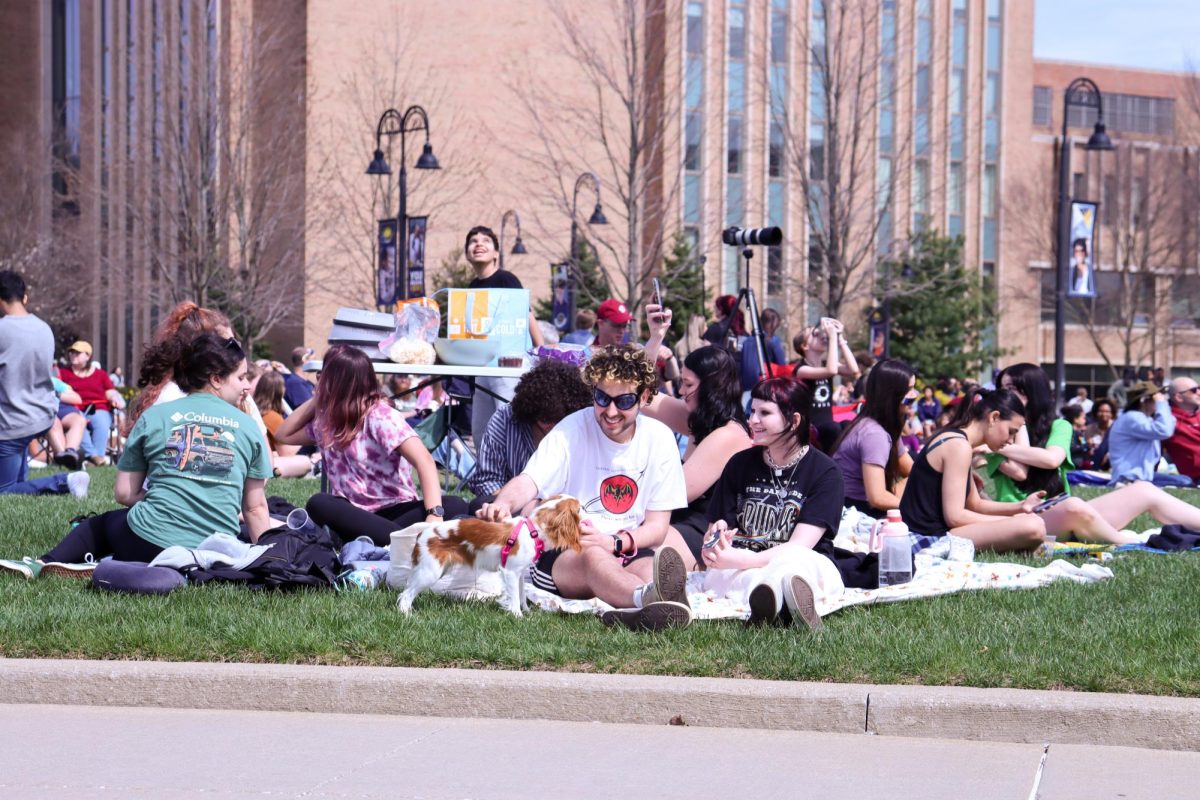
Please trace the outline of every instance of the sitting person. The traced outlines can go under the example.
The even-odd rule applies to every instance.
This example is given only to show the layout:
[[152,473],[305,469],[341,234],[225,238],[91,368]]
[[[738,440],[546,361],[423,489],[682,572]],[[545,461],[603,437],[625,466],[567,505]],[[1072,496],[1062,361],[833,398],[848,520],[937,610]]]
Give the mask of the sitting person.
[[996,452],[1011,444],[1025,423],[1024,405],[1014,391],[981,392],[979,399],[961,401],[949,427],[935,432],[915,459],[899,508],[904,521],[913,533],[929,536],[941,536],[948,533],[972,540],[977,549],[1004,552],[1033,550],[1045,540],[1046,526],[1042,517],[1032,512],[1046,494],[1039,491],[1017,502],[1001,502],[982,498],[971,473],[975,450],[984,444]]
[[629,612],[611,612],[602,618],[609,624],[622,624],[638,630],[688,625],[692,617],[687,599],[682,558],[673,547],[660,547],[668,534],[671,512],[688,504],[684,476],[673,435],[665,425],[640,413],[653,396],[656,377],[641,348],[624,345],[598,348],[584,369],[583,378],[593,389],[593,407],[570,414],[546,434],[522,472],[502,487],[493,502],[483,504],[476,516],[498,523],[527,512],[537,499],[566,493],[578,499],[583,509],[583,551],[548,550],[537,561],[531,578],[536,587],[569,598],[597,598]]
[[79,496],[86,496],[90,479],[85,472],[58,473],[29,480],[27,450],[31,441],[44,434],[52,427],[59,402],[55,394],[50,365],[54,352],[54,336],[49,326],[25,307],[28,300],[25,282],[17,272],[0,269],[0,412],[0,494],[55,494],[71,492]]
[[[672,513],[670,530],[666,542],[680,551],[688,570],[702,568],[701,549],[708,526],[707,511],[713,487],[731,457],[751,445],[748,426],[742,413],[741,388],[736,361],[726,348],[709,345],[693,351],[685,359],[682,370],[680,399],[657,394],[645,410],[646,414],[664,423],[674,432],[689,437],[683,457],[683,467],[688,504]],[[645,306],[652,333],[647,348],[656,348],[671,323],[671,311],[652,304]]]
[[563,344],[571,344],[591,346],[595,339],[595,334],[593,330],[597,321],[597,313],[589,309],[579,309],[576,314],[573,330],[563,335],[560,340]]
[[[771,308],[764,308],[759,315],[759,324],[764,338],[768,367],[769,371],[772,365],[785,365],[787,361],[782,342],[776,333],[782,322],[779,312]],[[748,340],[742,350],[740,364],[741,385],[743,392],[743,407],[748,406],[750,389],[764,377],[771,377],[762,375],[758,359],[757,349],[752,340]]]
[[[1035,364],[1017,364],[1006,368],[1000,375],[1001,386],[1016,393],[1025,405],[1025,424],[1016,441],[988,458],[998,499],[1022,500],[1041,489],[1048,494],[1070,493],[1065,473],[1069,465],[1070,426],[1063,420],[1054,420],[1049,381],[1043,370]],[[1078,497],[1070,497],[1041,513],[1047,532],[1061,541],[1077,540],[1113,544],[1126,544],[1140,541],[1140,536],[1121,530],[1140,514],[1149,513],[1161,524],[1177,524],[1200,529],[1200,509],[1173,496],[1148,482],[1138,481],[1085,502]]]
[[239,535],[238,510],[244,515],[252,543],[271,525],[263,486],[271,473],[269,456],[255,423],[234,405],[248,389],[245,354],[236,342],[205,333],[187,345],[173,374],[186,397],[148,409],[135,424],[119,463],[114,493],[117,502],[128,507],[81,520],[59,544],[36,560],[0,561],[0,567],[32,579],[40,573],[87,577],[98,560],[110,555],[121,561],[151,561],[168,546],[196,547],[213,532]]
[[30,458],[44,458],[47,464],[51,461],[70,470],[76,470],[82,468],[82,461],[79,450],[87,428],[87,420],[76,406],[82,402],[81,397],[64,382],[53,376],[54,389],[58,399],[58,405],[55,418],[50,429],[45,434],[46,443],[49,453],[45,452],[36,439],[30,443]]
[[899,508],[904,481],[911,469],[912,459],[901,439],[908,409],[915,400],[915,374],[911,366],[898,359],[884,358],[875,364],[868,376],[863,409],[842,433],[834,447],[833,461],[840,470],[845,491],[845,504],[877,519],[883,518],[888,510]]
[[938,419],[942,413],[942,405],[935,395],[934,385],[928,384],[922,389],[922,396],[918,402],[916,407],[918,418],[922,426],[922,438],[927,439],[939,425]]
[[[465,515],[468,505],[458,497],[442,496],[436,463],[415,432],[386,400],[368,356],[353,346],[335,345],[326,352],[321,379],[312,399],[299,406],[274,433],[277,442],[286,445],[318,445],[331,492],[314,493],[305,506],[314,524],[325,525],[345,543],[365,534],[378,546],[389,546],[392,532],[421,521],[433,521]],[[421,488],[418,494],[412,475],[414,468]]]
[[300,446],[281,443],[276,440],[275,433],[284,422],[283,407],[285,388],[285,378],[275,370],[267,370],[259,375],[253,393],[254,402],[260,412],[264,424],[267,430],[266,436],[271,455],[273,473],[275,477],[311,477],[316,474],[320,460],[319,452],[310,456],[299,453]]
[[478,447],[478,461],[475,469],[468,478],[468,484],[476,496],[470,505],[471,514],[477,512],[484,504],[492,501],[503,486],[523,471],[527,463],[545,436],[566,416],[592,406],[592,391],[582,379],[578,368],[561,361],[547,358],[520,377],[511,405],[503,406],[494,414]]
[[1090,452],[1085,433],[1086,425],[1085,413],[1080,405],[1071,403],[1060,408],[1060,415],[1072,426],[1072,434],[1070,444],[1070,456],[1073,463],[1082,467],[1089,458]]
[[907,405],[901,441],[910,454],[919,451],[924,432],[924,428],[917,415],[915,403]]
[[1084,432],[1088,445],[1088,461],[1083,465],[1085,469],[1105,470],[1109,469],[1107,437],[1112,425],[1117,417],[1116,408],[1112,400],[1106,397],[1102,397],[1093,403],[1093,421],[1087,425]]
[[829,457],[810,445],[810,422],[807,415],[812,390],[807,383],[789,378],[773,378],[759,382],[752,391],[750,425],[754,446],[731,456],[714,489],[708,515],[711,522],[703,556],[705,568],[698,585],[700,590],[750,605],[749,623],[787,621],[814,629],[822,627],[816,604],[823,598],[839,595],[847,584],[875,589],[878,581],[861,565],[874,563],[874,557],[867,558],[835,549],[832,543],[841,517],[843,489],[840,473]]
[[793,338],[793,347],[801,356],[800,361],[794,371],[794,377],[811,382],[813,386],[811,421],[818,431],[819,439],[818,445],[823,452],[830,453],[841,431],[841,426],[833,420],[833,390],[832,379],[841,374],[853,381],[859,376],[859,370],[854,356],[845,338],[842,323],[832,318],[823,318],[818,325],[805,328]]
[[1111,465],[1112,485],[1138,480],[1153,481],[1162,453],[1162,442],[1175,432],[1175,418],[1161,389],[1153,383],[1143,382],[1128,388],[1126,408],[1114,423],[1109,434],[1109,458]]
[[1171,383],[1169,400],[1171,411],[1175,419],[1175,432],[1162,444],[1180,474],[1200,483],[1200,387],[1194,379],[1187,377],[1175,378]]
[[110,463],[107,455],[110,431],[113,425],[113,409],[120,410],[125,408],[124,400],[114,387],[107,373],[92,362],[92,347],[88,342],[80,340],[73,343],[68,350],[68,367],[60,369],[58,377],[78,393],[80,397],[79,408],[87,419],[91,429],[82,439],[83,454],[91,464],[98,466]]
[[303,364],[316,353],[312,348],[298,346],[293,349],[290,356],[291,370],[284,375],[285,385],[285,394],[284,401],[288,409],[294,410],[307,401],[312,398],[315,390],[313,384],[308,379],[303,370]]

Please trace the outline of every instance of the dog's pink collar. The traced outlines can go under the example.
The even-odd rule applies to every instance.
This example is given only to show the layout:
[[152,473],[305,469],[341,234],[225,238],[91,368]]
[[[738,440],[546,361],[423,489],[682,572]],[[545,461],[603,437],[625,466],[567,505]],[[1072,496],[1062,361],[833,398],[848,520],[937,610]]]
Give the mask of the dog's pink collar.
[[500,566],[505,567],[509,554],[516,543],[523,527],[528,529],[535,548],[535,561],[543,554],[545,547],[543,540],[538,536],[538,532],[529,518],[520,518],[514,526],[507,541],[500,551]]

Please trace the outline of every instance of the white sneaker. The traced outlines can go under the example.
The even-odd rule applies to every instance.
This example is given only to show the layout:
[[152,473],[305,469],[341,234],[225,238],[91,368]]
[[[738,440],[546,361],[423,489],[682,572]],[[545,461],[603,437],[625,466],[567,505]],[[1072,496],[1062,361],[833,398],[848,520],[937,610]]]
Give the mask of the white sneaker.
[[67,483],[70,493],[77,498],[87,498],[90,482],[90,475],[84,470],[69,473],[67,477]]

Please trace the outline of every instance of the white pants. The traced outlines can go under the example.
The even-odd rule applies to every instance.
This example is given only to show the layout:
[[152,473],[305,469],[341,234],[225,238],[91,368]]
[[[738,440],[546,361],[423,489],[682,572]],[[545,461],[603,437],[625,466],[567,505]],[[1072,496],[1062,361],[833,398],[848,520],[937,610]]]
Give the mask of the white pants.
[[[725,598],[744,605],[748,605],[750,592],[759,584],[766,584],[772,587],[780,604],[780,612],[783,607],[783,583],[794,576],[801,576],[812,589],[818,611],[827,604],[824,600],[841,595],[845,587],[838,569],[830,559],[807,548],[789,547],[775,555],[767,566],[748,569],[710,569],[701,573],[700,591],[711,592],[718,598]],[[696,588],[693,582],[688,588]]]

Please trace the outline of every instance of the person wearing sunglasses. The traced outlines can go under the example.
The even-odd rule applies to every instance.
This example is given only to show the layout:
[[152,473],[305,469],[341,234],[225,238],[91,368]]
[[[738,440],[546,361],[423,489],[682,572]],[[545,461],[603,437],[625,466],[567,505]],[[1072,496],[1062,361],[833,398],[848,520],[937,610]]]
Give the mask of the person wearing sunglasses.
[[522,472],[504,485],[493,502],[484,504],[476,514],[483,519],[503,522],[527,509],[538,499],[564,494],[578,498],[584,513],[582,551],[548,550],[536,562],[533,577],[535,586],[566,598],[585,599],[596,597],[622,611],[607,612],[602,618],[607,623],[652,630],[689,624],[692,617],[686,594],[686,572],[682,558],[676,549],[664,545],[672,510],[687,506],[685,481],[674,437],[666,425],[641,413],[654,394],[656,382],[654,368],[641,348],[631,345],[598,347],[582,373],[592,392],[592,406],[570,414],[544,436]]
[[1172,380],[1169,389],[1169,402],[1171,411],[1175,419],[1175,431],[1162,445],[1180,473],[1200,484],[1200,388],[1195,380],[1189,377],[1180,377]]
[[811,423],[817,430],[819,438],[818,445],[823,452],[831,453],[834,444],[842,429],[833,418],[833,378],[840,374],[853,383],[861,374],[856,360],[845,337],[842,323],[833,318],[822,318],[819,324],[803,329],[793,337],[793,346],[801,358],[794,371],[794,377],[811,383],[813,390],[811,413]]

